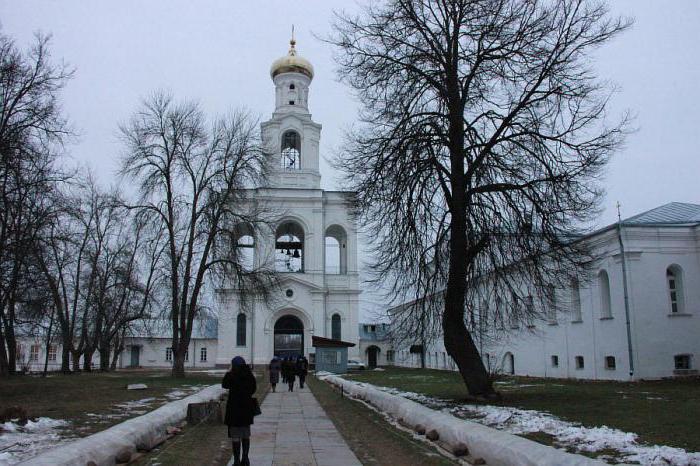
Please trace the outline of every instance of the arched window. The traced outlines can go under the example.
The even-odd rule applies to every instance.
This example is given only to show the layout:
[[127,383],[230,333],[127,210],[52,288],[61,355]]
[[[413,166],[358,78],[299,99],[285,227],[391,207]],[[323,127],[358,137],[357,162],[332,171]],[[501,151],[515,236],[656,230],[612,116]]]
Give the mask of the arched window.
[[510,312],[508,319],[509,323],[509,327],[512,329],[518,328],[518,321],[521,317],[521,310],[520,299],[515,291],[511,291]]
[[572,322],[582,322],[581,300],[580,295],[580,287],[578,279],[574,278],[571,282],[571,315]]
[[333,314],[331,322],[331,334],[332,334],[331,338],[335,340],[341,340],[341,315],[337,314]]
[[607,319],[612,318],[611,297],[610,283],[608,274],[605,270],[601,270],[598,275],[598,281],[600,293],[601,319]]
[[276,233],[275,256],[275,270],[278,272],[304,272],[304,232],[301,226],[294,222],[286,222],[279,226]]
[[672,265],[666,269],[666,275],[668,291],[671,313],[682,313],[684,309],[683,291],[682,270],[679,265]]
[[283,133],[281,148],[281,168],[288,170],[299,170],[301,167],[300,153],[301,147],[300,136],[296,131],[290,130]]
[[254,269],[255,252],[255,244],[253,230],[249,225],[239,225],[236,229],[236,261],[244,271],[250,271]]
[[245,314],[239,313],[237,317],[236,342],[236,346],[246,346],[246,323],[247,319]]
[[325,237],[325,274],[347,274],[347,236],[344,229],[337,225],[332,225],[326,230]]

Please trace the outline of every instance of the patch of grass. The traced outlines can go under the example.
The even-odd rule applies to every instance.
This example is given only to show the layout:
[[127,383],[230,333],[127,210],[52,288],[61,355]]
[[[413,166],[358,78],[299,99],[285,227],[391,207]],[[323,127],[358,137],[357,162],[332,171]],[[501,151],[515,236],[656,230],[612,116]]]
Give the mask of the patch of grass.
[[359,402],[346,397],[341,397],[340,392],[334,389],[329,385],[312,376],[307,379],[309,387],[320,404],[362,464],[369,465],[416,465],[437,466],[455,464],[432,448],[425,444],[412,438],[409,434],[396,428],[386,421],[382,416]]
[[[95,372],[89,373],[61,374],[55,373],[46,378],[23,375],[0,380],[0,413],[9,407],[16,406],[24,408],[30,418],[39,417],[47,417],[70,421],[70,434],[74,436],[86,436],[138,415],[143,414],[142,410],[153,410],[169,400],[163,395],[173,390],[195,385],[212,385],[220,380],[220,376],[210,376],[205,373],[194,373],[183,379],[173,378],[168,371],[120,371],[107,373]],[[146,399],[155,398],[148,406],[141,408],[137,412],[115,409],[116,404]],[[143,390],[126,390],[126,384],[143,383],[149,387]]]
[[[700,379],[684,379],[632,382],[581,381],[573,380],[508,377],[496,383],[496,387],[503,397],[503,401],[486,403],[547,412],[560,418],[592,427],[603,425],[638,434],[640,442],[673,446],[700,452]],[[365,371],[349,375],[350,379],[424,394],[433,397],[462,402],[476,403],[469,396],[459,374],[455,372],[426,369],[387,367],[385,371]]]
[[[231,458],[232,452],[232,445],[225,425],[205,422],[194,426],[186,426],[181,434],[166,442],[138,460],[134,465],[139,466],[152,465],[167,466],[196,466],[200,465],[217,466],[225,466]],[[261,405],[269,387],[266,376],[262,373],[255,373],[257,382],[256,396]],[[222,420],[225,410],[225,400],[222,404]]]

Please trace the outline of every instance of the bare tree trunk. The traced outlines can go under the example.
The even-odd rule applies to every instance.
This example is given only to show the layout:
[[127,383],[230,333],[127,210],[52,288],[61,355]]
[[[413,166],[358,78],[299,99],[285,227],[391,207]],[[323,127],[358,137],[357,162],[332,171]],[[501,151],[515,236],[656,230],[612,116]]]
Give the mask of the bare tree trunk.
[[111,349],[108,343],[107,345],[101,345],[99,350],[100,358],[100,371],[108,371],[110,368]]
[[0,377],[6,377],[10,375],[8,362],[7,359],[7,354],[2,323],[0,321]]
[[[16,361],[17,357],[16,352],[16,339],[14,330],[15,312],[15,297],[10,298],[8,317],[7,322],[10,325],[6,325],[4,338],[7,343],[7,361],[9,373],[14,375],[16,372]],[[10,295],[13,296],[14,292]]]
[[46,343],[45,345],[46,349],[46,354],[44,363],[44,367],[42,377],[46,377],[48,370],[49,350],[51,342],[53,325],[54,321],[55,309],[53,309],[51,315],[49,325],[47,332]]
[[93,355],[95,350],[93,348],[87,347],[86,348],[83,352],[83,370],[87,372],[91,372],[92,368],[92,361]]
[[70,362],[70,357],[71,351],[70,353],[69,341],[68,343],[64,337],[63,341],[62,350],[61,371],[66,374],[71,373]]
[[182,378],[186,377],[185,366],[185,354],[189,345],[183,345],[183,340],[180,340],[180,344],[173,353],[173,358],[172,375],[177,378]]

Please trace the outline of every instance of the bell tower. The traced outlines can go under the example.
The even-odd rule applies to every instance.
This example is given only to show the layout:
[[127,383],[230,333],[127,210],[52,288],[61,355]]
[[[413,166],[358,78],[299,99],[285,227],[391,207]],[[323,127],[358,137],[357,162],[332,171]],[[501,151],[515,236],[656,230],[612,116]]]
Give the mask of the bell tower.
[[275,109],[271,119],[261,124],[263,142],[269,155],[270,173],[269,187],[312,189],[320,189],[319,148],[321,125],[313,121],[309,112],[309,88],[314,76],[314,69],[310,62],[297,54],[296,41],[292,32],[288,54],[274,61],[269,72],[275,87]]

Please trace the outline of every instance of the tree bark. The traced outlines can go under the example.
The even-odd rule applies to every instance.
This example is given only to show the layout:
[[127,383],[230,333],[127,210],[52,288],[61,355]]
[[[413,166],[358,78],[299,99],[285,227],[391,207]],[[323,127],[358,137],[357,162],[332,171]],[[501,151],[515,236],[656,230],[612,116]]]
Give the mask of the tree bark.
[[180,344],[173,353],[173,358],[172,375],[177,378],[186,378],[185,367],[185,354],[189,345],[183,345],[181,339]]
[[95,350],[91,348],[86,348],[84,352],[83,353],[83,370],[87,372],[91,372],[92,368],[92,361],[93,355]]
[[70,362],[70,351],[69,342],[66,342],[66,338],[63,338],[62,353],[61,371],[66,374],[71,373]]
[[99,350],[100,358],[100,371],[106,371],[110,370],[110,365],[111,351],[109,345],[101,346]]
[[5,377],[9,376],[10,372],[9,371],[9,367],[7,359],[7,354],[5,344],[4,334],[1,321],[0,323],[0,377]]

